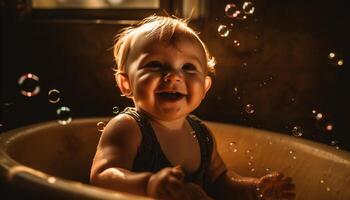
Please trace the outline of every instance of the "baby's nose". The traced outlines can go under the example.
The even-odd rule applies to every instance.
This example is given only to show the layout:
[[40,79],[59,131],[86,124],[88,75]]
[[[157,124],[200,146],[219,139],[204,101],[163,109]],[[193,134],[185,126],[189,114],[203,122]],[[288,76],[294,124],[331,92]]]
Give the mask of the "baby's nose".
[[164,75],[163,80],[165,82],[175,83],[180,82],[183,80],[183,76],[180,72],[174,71],[170,71],[168,72]]

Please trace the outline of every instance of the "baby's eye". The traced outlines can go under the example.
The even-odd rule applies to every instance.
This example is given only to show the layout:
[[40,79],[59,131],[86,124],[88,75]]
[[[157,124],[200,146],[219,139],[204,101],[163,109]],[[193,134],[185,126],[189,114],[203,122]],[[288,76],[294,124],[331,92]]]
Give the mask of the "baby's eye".
[[158,69],[161,69],[163,65],[161,62],[157,61],[153,61],[149,62],[141,68],[156,69],[154,70]]
[[183,65],[182,70],[186,71],[193,72],[197,71],[197,69],[194,65],[190,63],[187,63]]

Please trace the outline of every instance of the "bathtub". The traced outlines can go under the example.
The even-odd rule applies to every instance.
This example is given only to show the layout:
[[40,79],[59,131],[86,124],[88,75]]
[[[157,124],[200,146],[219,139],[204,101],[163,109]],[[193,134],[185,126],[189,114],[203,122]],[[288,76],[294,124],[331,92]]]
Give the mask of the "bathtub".
[[[76,119],[67,125],[61,125],[55,121],[37,124],[9,131],[0,135],[0,197],[7,197],[12,199],[19,196],[49,199],[133,199],[140,200],[148,198],[100,188],[89,185],[89,172],[92,160],[100,134],[96,124],[101,121],[108,122],[109,118],[92,118],[90,119]],[[350,200],[350,153],[333,147],[303,139],[262,130],[227,124],[212,122],[205,122],[212,131],[217,142],[219,152],[229,169],[232,169],[241,175],[259,177],[269,172],[282,170],[285,175],[292,177],[296,186],[296,199],[305,200]]]

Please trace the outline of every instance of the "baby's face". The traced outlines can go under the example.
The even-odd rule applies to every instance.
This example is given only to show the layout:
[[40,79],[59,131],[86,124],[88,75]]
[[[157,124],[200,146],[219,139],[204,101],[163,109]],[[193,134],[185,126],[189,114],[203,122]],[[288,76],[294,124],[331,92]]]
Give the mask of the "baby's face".
[[151,40],[144,37],[139,37],[131,43],[132,47],[128,55],[127,68],[128,79],[133,96],[133,100],[136,107],[144,112],[154,119],[165,121],[173,120],[185,117],[191,112],[198,107],[211,85],[211,80],[207,73],[206,56],[204,51],[199,42],[194,41],[184,37],[179,37],[172,43],[156,40]]

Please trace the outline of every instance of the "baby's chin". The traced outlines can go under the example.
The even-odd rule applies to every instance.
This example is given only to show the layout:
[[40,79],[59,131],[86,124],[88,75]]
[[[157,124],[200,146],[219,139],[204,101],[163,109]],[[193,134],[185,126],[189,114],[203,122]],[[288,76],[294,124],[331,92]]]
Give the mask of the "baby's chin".
[[170,108],[165,108],[154,110],[149,111],[145,110],[143,111],[150,119],[160,121],[173,121],[183,119],[187,117],[187,116],[190,112],[187,111],[180,107],[179,108],[169,107]]

